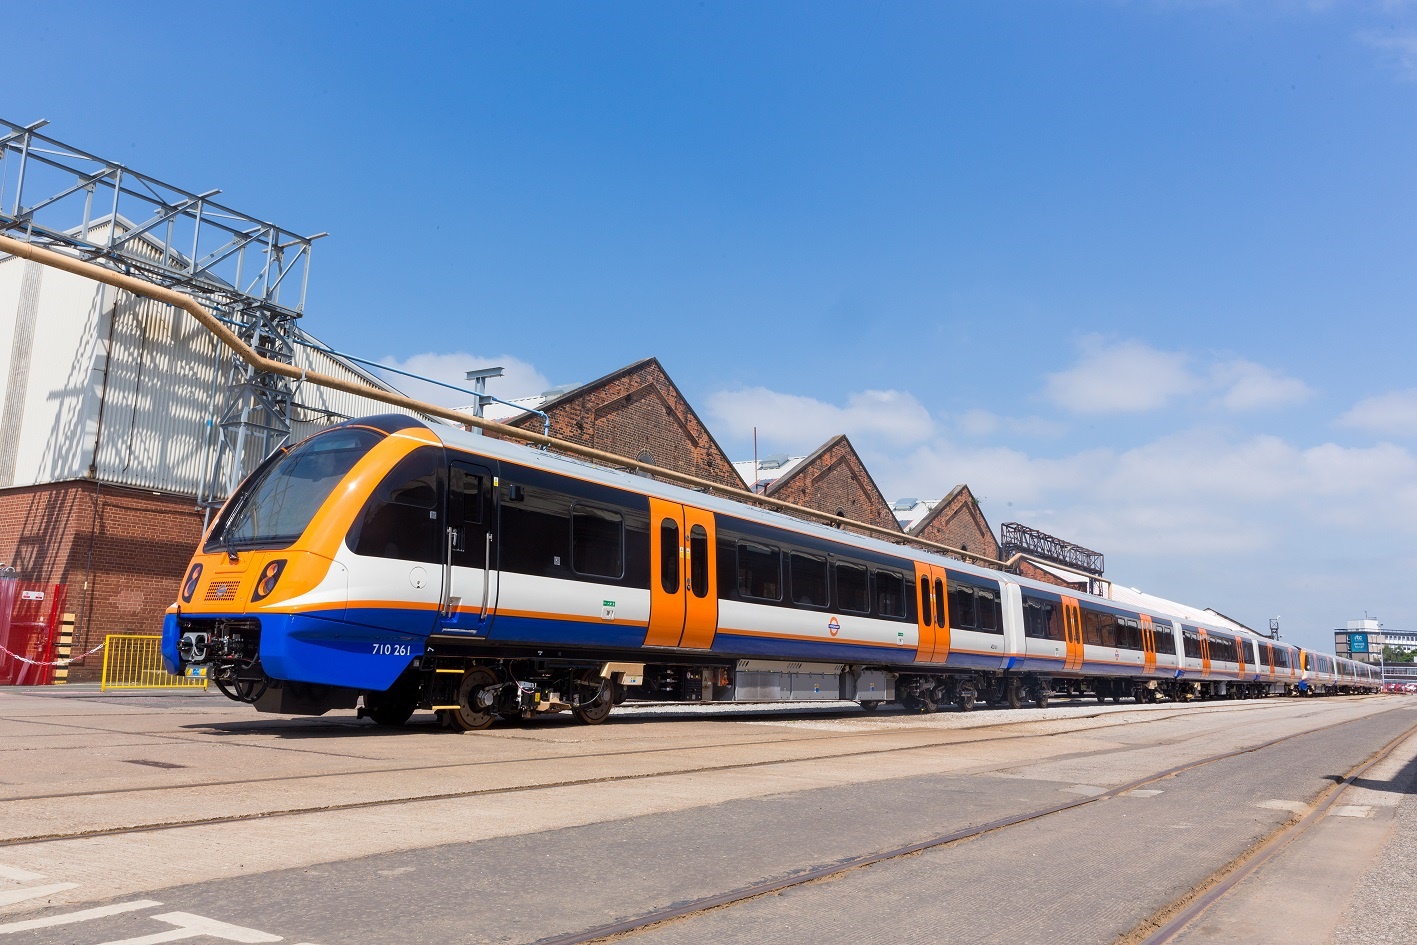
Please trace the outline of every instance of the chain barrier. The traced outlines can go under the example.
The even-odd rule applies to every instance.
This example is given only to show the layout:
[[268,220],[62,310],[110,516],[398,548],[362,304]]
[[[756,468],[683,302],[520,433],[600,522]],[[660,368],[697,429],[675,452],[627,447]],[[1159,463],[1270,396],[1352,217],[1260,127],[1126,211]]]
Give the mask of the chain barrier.
[[106,646],[105,642],[82,654],[66,659],[51,661],[41,661],[33,660],[15,653],[0,645],[0,652],[18,661],[32,666],[55,667],[66,667],[74,663],[81,662],[88,656],[98,652]]

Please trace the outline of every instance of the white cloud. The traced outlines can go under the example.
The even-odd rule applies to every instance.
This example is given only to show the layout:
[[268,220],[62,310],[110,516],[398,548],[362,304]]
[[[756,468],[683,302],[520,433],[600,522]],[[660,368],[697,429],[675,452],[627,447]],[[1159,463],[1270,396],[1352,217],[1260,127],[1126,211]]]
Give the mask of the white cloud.
[[1417,80],[1417,32],[1410,31],[1380,32],[1373,29],[1357,33],[1358,41],[1372,48],[1379,50],[1390,63],[1401,78],[1408,80]]
[[1068,431],[1066,425],[1038,417],[1012,417],[1000,415],[984,409],[972,409],[954,418],[954,424],[959,431],[970,436],[982,437],[1002,432],[1033,437],[1059,437]]
[[1358,429],[1381,435],[1397,437],[1417,437],[1417,387],[1393,391],[1362,400],[1341,417],[1338,422],[1342,426]]
[[[539,393],[552,386],[547,379],[530,363],[509,355],[490,357],[459,352],[450,353],[424,352],[401,361],[391,357],[380,359],[383,364],[465,389],[472,390],[472,383],[465,379],[466,371],[495,366],[504,367],[504,375],[487,381],[487,393],[506,401]],[[390,372],[381,372],[384,379],[410,396],[450,407],[468,406],[472,399],[470,395]]]
[[815,448],[836,434],[846,433],[858,447],[871,442],[900,446],[922,441],[932,434],[935,426],[928,410],[911,394],[892,390],[871,390],[851,394],[843,407],[805,396],[782,393],[759,387],[714,393],[708,399],[708,413],[714,430],[733,438],[749,438],[756,426],[759,441],[774,450],[805,451]]
[[1254,362],[1236,359],[1215,364],[1211,372],[1212,383],[1224,389],[1217,402],[1226,409],[1236,412],[1244,412],[1275,409],[1303,403],[1313,395],[1312,389],[1302,381],[1279,373]]
[[1204,371],[1192,367],[1193,358],[1185,353],[1163,351],[1136,340],[1109,342],[1098,336],[1088,336],[1080,341],[1080,356],[1072,366],[1046,377],[1044,395],[1052,403],[1073,413],[1098,415],[1147,412],[1160,409],[1192,395],[1208,395],[1213,403],[1231,412],[1248,412],[1293,406],[1309,399],[1314,392],[1303,382],[1246,359],[1220,360]]
[[1188,358],[1185,354],[1161,351],[1137,341],[1106,342],[1098,336],[1089,336],[1081,341],[1082,355],[1072,367],[1047,376],[1044,394],[1055,405],[1076,413],[1088,414],[1138,413],[1158,409],[1197,388],[1197,381],[1188,370]]

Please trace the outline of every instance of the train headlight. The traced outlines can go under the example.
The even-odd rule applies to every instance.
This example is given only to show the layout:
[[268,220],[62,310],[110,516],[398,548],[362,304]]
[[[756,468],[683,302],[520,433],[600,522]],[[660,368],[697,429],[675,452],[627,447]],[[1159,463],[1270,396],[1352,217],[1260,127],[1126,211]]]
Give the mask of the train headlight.
[[198,582],[203,570],[203,565],[200,563],[194,563],[191,567],[184,581],[181,592],[181,599],[183,603],[190,603],[194,595],[197,588]]
[[258,602],[266,598],[274,591],[286,564],[286,559],[277,559],[266,564],[257,581],[252,596],[252,602]]

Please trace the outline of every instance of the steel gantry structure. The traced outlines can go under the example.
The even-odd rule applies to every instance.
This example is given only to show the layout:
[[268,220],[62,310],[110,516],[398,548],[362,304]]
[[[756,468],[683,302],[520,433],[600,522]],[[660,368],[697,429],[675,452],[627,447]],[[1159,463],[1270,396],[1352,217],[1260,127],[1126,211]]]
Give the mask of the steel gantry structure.
[[[295,363],[296,325],[304,310],[313,242],[326,234],[301,235],[217,202],[218,190],[196,194],[42,134],[45,120],[22,126],[0,118],[0,233],[192,296],[211,310],[240,340],[272,362]],[[248,470],[288,439],[299,379],[263,370],[220,343],[215,350],[214,383],[226,382],[224,396],[213,412],[208,441],[209,463],[198,503],[207,507],[219,506]]]

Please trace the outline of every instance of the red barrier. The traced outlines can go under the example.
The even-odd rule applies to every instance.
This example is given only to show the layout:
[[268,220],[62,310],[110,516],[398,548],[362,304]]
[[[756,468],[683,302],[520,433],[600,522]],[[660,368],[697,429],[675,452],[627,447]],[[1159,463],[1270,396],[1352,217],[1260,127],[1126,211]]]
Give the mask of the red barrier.
[[66,585],[45,585],[13,580],[0,580],[0,685],[47,685],[53,681],[54,648],[66,595]]

